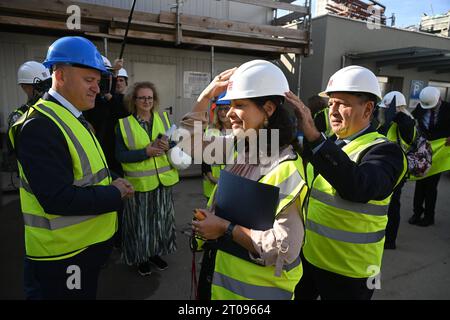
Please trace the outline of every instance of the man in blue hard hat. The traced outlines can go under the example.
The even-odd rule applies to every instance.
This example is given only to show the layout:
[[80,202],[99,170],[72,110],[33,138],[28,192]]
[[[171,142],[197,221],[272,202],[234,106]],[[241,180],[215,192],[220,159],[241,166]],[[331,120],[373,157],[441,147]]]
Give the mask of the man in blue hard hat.
[[106,71],[100,54],[92,42],[82,37],[64,37],[57,40],[49,47],[44,65],[52,71],[52,88],[28,110],[25,116],[15,123],[8,133],[19,163],[21,205],[25,227],[25,248],[24,277],[26,299],[96,299],[98,273],[111,253],[112,239],[117,227],[117,212],[121,207],[123,198],[131,195],[134,191],[130,183],[120,178],[113,181],[100,145],[82,116],[82,112],[93,107],[98,93],[101,74]]

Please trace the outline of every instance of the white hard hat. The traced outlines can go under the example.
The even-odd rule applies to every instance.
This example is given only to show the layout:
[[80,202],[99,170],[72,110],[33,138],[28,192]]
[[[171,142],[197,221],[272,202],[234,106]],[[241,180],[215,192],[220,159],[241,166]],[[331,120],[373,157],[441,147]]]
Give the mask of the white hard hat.
[[419,97],[421,106],[425,109],[430,109],[436,107],[439,102],[440,95],[440,91],[436,88],[434,87],[428,86],[421,90]]
[[127,72],[124,68],[120,68],[122,69],[119,69],[118,74],[117,76],[119,77],[123,77],[128,78],[128,76]]
[[379,107],[384,108],[389,108],[389,106],[394,98],[395,96],[395,106],[398,107],[402,106],[406,106],[406,100],[404,96],[401,92],[395,91],[391,91],[385,95],[379,105]]
[[368,69],[357,65],[352,65],[339,70],[330,77],[326,90],[318,94],[323,97],[328,97],[331,92],[353,92],[370,93],[376,96],[379,102],[382,99],[381,92],[378,80],[374,73]]
[[188,168],[192,163],[192,159],[191,156],[184,152],[180,147],[176,146],[168,150],[167,156],[168,154],[168,159],[171,165],[178,170],[184,170]]
[[46,80],[50,77],[50,73],[48,69],[42,64],[38,62],[34,61],[27,61],[19,67],[17,75],[18,80],[17,84],[34,84]]
[[289,91],[289,87],[287,79],[279,67],[265,60],[253,60],[240,65],[230,78],[226,94],[226,95],[219,100],[227,100],[251,98],[274,95],[285,96],[285,93]]
[[103,62],[105,67],[108,68],[110,68],[111,70],[112,66],[108,58],[102,55]]

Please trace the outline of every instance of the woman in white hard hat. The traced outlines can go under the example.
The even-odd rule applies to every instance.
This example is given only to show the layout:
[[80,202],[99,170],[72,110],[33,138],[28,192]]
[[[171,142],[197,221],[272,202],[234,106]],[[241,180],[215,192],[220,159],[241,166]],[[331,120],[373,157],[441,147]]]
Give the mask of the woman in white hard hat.
[[349,66],[338,71],[330,78],[326,90],[319,95],[329,96],[329,117],[334,136],[328,137],[316,129],[309,109],[292,93],[287,93],[287,100],[293,105],[298,119],[299,127],[304,133],[306,149],[310,149],[311,154],[307,168],[308,185],[311,189],[308,204],[305,244],[302,248],[304,269],[304,274],[296,289],[296,298],[306,300],[315,299],[319,296],[323,299],[371,299],[381,267],[387,220],[387,209],[393,189],[401,180],[406,172],[407,166],[406,158],[398,145],[389,142],[371,126],[372,113],[377,102],[381,100],[381,94],[377,78],[370,70],[359,66]]
[[[442,171],[450,170],[450,159],[447,146],[450,146],[450,103],[442,100],[440,96],[440,92],[436,87],[429,86],[422,89],[419,96],[420,102],[413,111],[412,114],[417,121],[420,132],[431,144],[433,151],[432,166],[424,179],[417,180],[414,195],[414,213],[409,220],[410,224],[426,227],[434,224],[435,207],[437,196],[437,187],[440,179],[440,175]],[[444,144],[442,140],[446,140]]]
[[[391,91],[384,96],[382,100],[378,105],[379,109],[378,113],[380,126],[377,131],[387,136],[390,141],[398,144],[406,154],[417,135],[414,118],[407,109],[406,100],[403,94],[397,91]],[[388,222],[386,228],[386,237],[384,247],[386,249],[396,249],[396,241],[400,220],[400,204],[401,190],[406,180],[406,176],[395,188],[392,195],[388,210]],[[392,114],[392,116],[382,116],[380,115]]]
[[[223,99],[232,101],[227,116],[231,121],[234,136],[239,140],[251,130],[267,129],[269,137],[272,131],[279,131],[279,141],[270,141],[274,144],[279,142],[279,155],[268,158],[267,153],[258,150],[258,163],[252,164],[247,162],[251,155],[248,151],[244,151],[246,160],[244,164],[229,164],[224,170],[244,178],[279,187],[280,197],[272,227],[265,230],[261,230],[236,224],[214,214],[216,199],[221,194],[214,194],[209,201],[210,210],[202,210],[205,219],[193,222],[193,229],[199,235],[209,240],[214,240],[222,237],[237,244],[247,252],[247,260],[218,248],[212,280],[211,299],[292,299],[296,283],[302,275],[302,267],[299,255],[304,233],[302,207],[307,188],[302,176],[303,172],[302,160],[292,147],[296,142],[296,128],[293,120],[283,105],[285,94],[289,89],[287,79],[279,68],[270,62],[259,60],[253,60],[242,65],[238,68],[225,71],[215,78],[200,95],[192,113],[187,117],[200,120],[205,124],[207,120],[206,111],[211,100],[227,89],[227,92]],[[260,197],[256,196],[248,202],[261,201]],[[256,216],[257,212],[248,212]]]
[[116,158],[122,165],[124,175],[132,184],[136,191],[134,196],[125,203],[123,214],[123,232],[122,247],[123,257],[128,265],[137,265],[138,271],[143,277],[151,274],[151,264],[160,270],[166,269],[169,265],[160,257],[174,252],[176,248],[176,237],[173,196],[171,187],[179,181],[178,172],[168,161],[166,152],[170,148],[165,133],[171,126],[166,112],[159,114],[159,99],[155,84],[148,82],[138,82],[129,88],[125,98],[126,103],[130,116],[120,119],[116,131]]

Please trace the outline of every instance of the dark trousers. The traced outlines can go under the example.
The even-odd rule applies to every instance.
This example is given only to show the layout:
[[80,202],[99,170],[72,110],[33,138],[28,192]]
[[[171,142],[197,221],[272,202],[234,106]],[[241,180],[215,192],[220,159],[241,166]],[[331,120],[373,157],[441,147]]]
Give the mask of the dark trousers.
[[112,247],[109,239],[108,241],[93,245],[76,255],[67,259],[48,261],[38,261],[25,258],[24,265],[24,285],[26,299],[31,300],[39,300],[43,299],[48,300],[91,299],[96,299],[98,278],[101,268],[107,260],[111,252]]
[[217,249],[213,248],[206,247],[202,259],[201,267],[199,276],[198,289],[198,300],[211,300],[211,295],[212,281],[214,272],[215,264],[215,260]]
[[115,248],[121,248],[122,246],[122,232],[123,220],[122,222],[123,216],[123,208],[117,211],[118,221],[118,228],[113,238],[113,244]]
[[295,289],[295,300],[315,300],[320,296],[321,300],[370,300],[375,289],[369,289],[367,285],[367,278],[360,279],[352,278],[333,273],[319,268],[309,263],[302,254],[303,275]]
[[395,187],[389,204],[388,211],[388,220],[386,228],[385,241],[388,243],[395,243],[397,236],[398,231],[400,222],[400,209],[401,205],[400,201],[402,189],[405,183],[405,180],[403,180]]
[[421,216],[424,212],[424,218],[428,220],[434,220],[436,200],[437,200],[437,188],[440,178],[441,174],[435,174],[435,175],[416,181],[415,189],[414,194],[414,215]]

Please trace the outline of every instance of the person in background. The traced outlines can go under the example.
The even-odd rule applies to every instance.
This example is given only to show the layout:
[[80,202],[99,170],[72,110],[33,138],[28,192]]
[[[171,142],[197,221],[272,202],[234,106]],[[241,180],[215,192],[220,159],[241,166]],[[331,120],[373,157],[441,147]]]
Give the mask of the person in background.
[[[119,86],[121,89],[124,82],[123,71],[121,73],[123,63],[123,59],[116,59],[113,66],[105,56],[102,56],[104,65],[109,72],[102,77],[101,84],[101,92],[97,95],[94,108],[86,111],[83,114],[87,120],[92,126],[96,136],[99,141],[101,146],[104,151],[107,163],[114,176],[123,177],[122,167],[115,157],[115,149],[116,145],[115,136],[115,128],[119,119],[129,116],[124,104],[124,93],[114,91]],[[122,240],[122,210],[118,210],[118,229],[114,239],[114,248],[120,249]],[[119,78],[119,72],[121,75]]]
[[[388,140],[398,144],[402,149],[406,153],[417,136],[415,125],[415,120],[407,109],[406,100],[403,94],[397,91],[391,91],[385,95],[379,104],[378,119],[380,126],[376,131],[387,136]],[[396,249],[396,243],[397,235],[400,223],[401,190],[404,185],[406,180],[406,175],[399,184],[394,189],[388,209],[388,222],[386,228],[386,236],[384,247],[386,249]],[[389,120],[390,117],[383,114],[394,114],[393,118]]]
[[[230,120],[227,116],[228,110],[229,112],[231,102],[228,100],[220,100],[225,96],[226,92],[220,95],[216,100],[214,109],[210,110],[214,113],[213,119],[213,123],[205,130],[205,135],[209,137],[222,135],[223,136],[227,134],[227,130],[231,130],[231,124]],[[203,162],[202,164],[203,186],[203,190],[205,197],[209,200],[212,192],[220,176],[220,171],[226,166],[223,164],[215,164],[209,165]]]
[[116,79],[116,82],[115,93],[120,94],[125,94],[128,84],[128,76],[127,72],[124,68],[120,68],[118,71]]
[[155,85],[149,82],[138,82],[129,88],[125,98],[125,103],[131,115],[125,118],[119,119],[119,124],[116,129],[116,152],[117,160],[122,164],[124,175],[133,185],[136,191],[135,195],[126,202],[123,214],[122,251],[125,262],[130,265],[137,265],[139,273],[143,276],[151,275],[151,264],[160,270],[165,270],[169,265],[160,257],[175,252],[176,248],[176,235],[174,206],[172,188],[179,180],[178,170],[171,166],[166,155],[169,145],[165,132],[170,128],[170,124],[167,113],[159,114],[159,97]]
[[95,299],[99,274],[112,249],[112,239],[117,227],[117,212],[123,205],[122,199],[131,196],[134,191],[132,185],[123,178],[112,179],[102,149],[81,113],[94,107],[95,98],[98,93],[101,74],[106,72],[99,52],[93,43],[82,37],[64,37],[57,40],[49,47],[44,65],[52,70],[52,88],[17,121],[9,131],[11,142],[15,149],[19,166],[21,185],[20,190],[21,206],[25,227],[25,239],[24,284],[27,299]]
[[412,114],[417,121],[420,133],[430,142],[433,150],[432,167],[434,167],[434,174],[428,175],[424,178],[416,181],[414,194],[413,207],[414,213],[411,217],[408,222],[415,225],[426,227],[434,224],[435,208],[437,197],[437,188],[442,171],[449,167],[449,159],[448,155],[445,159],[438,159],[435,153],[436,149],[433,146],[435,140],[442,139],[446,139],[446,146],[450,146],[450,103],[442,100],[438,89],[431,86],[423,88],[419,96],[420,102],[413,111]]
[[[231,128],[231,124],[230,120],[227,116],[232,101],[221,99],[226,95],[226,91],[217,97],[215,103],[213,103],[214,108],[211,110],[213,114],[213,119],[212,123],[205,131],[205,136],[209,137],[218,136],[225,136]],[[216,253],[216,249],[207,242],[203,242],[203,250],[202,267],[199,274],[198,297],[201,300],[210,300],[212,278]],[[219,179],[221,170],[225,169],[225,164],[207,164],[202,161],[203,189],[204,195],[208,201]]]

